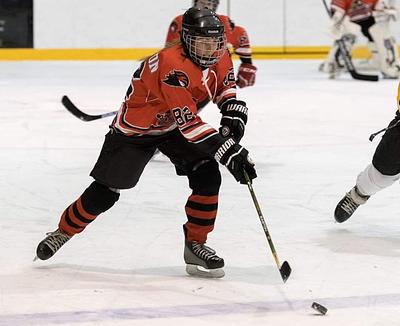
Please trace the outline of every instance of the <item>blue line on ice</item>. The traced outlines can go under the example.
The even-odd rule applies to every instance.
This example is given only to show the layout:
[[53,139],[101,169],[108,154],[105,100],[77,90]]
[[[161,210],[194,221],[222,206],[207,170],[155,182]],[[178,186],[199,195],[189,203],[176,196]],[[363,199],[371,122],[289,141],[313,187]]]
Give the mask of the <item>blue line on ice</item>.
[[[18,314],[6,315],[0,316],[0,326],[10,325],[17,326],[22,325],[63,324],[67,324],[113,320],[119,320],[162,319],[186,317],[195,317],[217,315],[248,314],[288,311],[295,311],[304,310],[310,307],[313,299],[300,299],[302,300],[280,301],[266,301],[242,303],[213,304],[172,306],[141,308],[109,309],[104,309],[89,311],[54,312],[46,313]],[[390,294],[363,296],[338,297],[334,298],[317,298],[313,300],[326,306],[329,310],[333,309],[365,307],[369,306],[400,305],[400,293]]]

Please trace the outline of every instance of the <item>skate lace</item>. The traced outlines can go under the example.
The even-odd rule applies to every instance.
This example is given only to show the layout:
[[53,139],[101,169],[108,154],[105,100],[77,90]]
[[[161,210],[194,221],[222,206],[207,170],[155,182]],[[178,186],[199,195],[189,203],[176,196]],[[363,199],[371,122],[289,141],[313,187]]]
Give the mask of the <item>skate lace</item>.
[[192,249],[194,254],[198,257],[204,260],[211,260],[213,259],[218,260],[220,259],[216,254],[215,250],[214,250],[209,247],[205,245],[200,244],[196,242],[193,242],[192,245]]
[[350,194],[346,194],[345,199],[342,204],[341,207],[341,208],[349,214],[351,215],[356,209],[360,205],[353,201],[353,200],[350,196]]
[[55,252],[71,238],[69,236],[62,233],[57,230],[58,231],[50,232],[46,234],[48,237],[45,242],[52,251]]

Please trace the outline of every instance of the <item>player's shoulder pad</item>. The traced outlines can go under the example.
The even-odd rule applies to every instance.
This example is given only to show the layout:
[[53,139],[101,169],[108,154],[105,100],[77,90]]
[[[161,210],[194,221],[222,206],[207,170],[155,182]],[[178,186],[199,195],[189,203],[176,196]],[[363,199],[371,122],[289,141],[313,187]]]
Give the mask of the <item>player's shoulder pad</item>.
[[247,32],[245,28],[243,26],[239,25],[235,25],[235,32],[238,33],[246,33],[247,35]]
[[183,15],[179,15],[177,16],[176,16],[172,22],[172,23],[176,23],[179,27],[182,23],[183,17]]
[[231,56],[228,50],[227,49],[221,58],[217,65],[220,66],[225,65],[229,65],[227,66],[233,65],[232,57]]
[[180,31],[182,23],[182,15],[178,15],[180,16],[175,17],[171,23],[170,22],[169,28],[170,32],[175,33],[179,31]]
[[234,21],[230,18],[228,16],[229,24],[232,30],[234,29],[236,25],[235,25]]
[[224,25],[227,24],[228,24],[229,27],[230,24],[230,18],[228,16],[224,15],[217,14],[217,15]]

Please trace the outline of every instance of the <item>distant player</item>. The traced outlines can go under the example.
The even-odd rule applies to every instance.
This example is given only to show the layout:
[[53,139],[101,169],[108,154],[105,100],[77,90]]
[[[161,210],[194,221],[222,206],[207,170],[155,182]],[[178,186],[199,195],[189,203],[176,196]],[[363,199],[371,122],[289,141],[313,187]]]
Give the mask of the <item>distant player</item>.
[[[235,53],[240,57],[241,63],[238,70],[236,82],[237,86],[241,88],[251,86],[253,86],[255,82],[257,69],[252,62],[252,56],[248,34],[244,28],[235,24],[228,16],[218,14],[225,27],[226,38],[229,45],[231,45]],[[182,15],[179,15],[174,19],[170,25],[167,36],[165,46],[168,47],[180,41],[180,34],[182,23]],[[216,12],[219,4],[219,0],[193,0],[193,7],[200,9],[208,8]]]
[[[332,0],[331,6],[332,14],[331,32],[335,40],[343,38],[350,53],[353,45],[356,39],[354,32],[355,23],[361,31],[361,32],[368,40],[368,46],[372,55],[368,67],[364,68],[380,70],[384,78],[397,79],[400,75],[400,64],[398,50],[396,42],[390,31],[390,22],[397,20],[397,10],[395,6],[395,0]],[[329,73],[330,78],[335,78],[344,66],[340,56],[339,49],[336,41],[332,47],[328,56],[321,69]]]
[[400,179],[400,83],[398,87],[397,103],[398,109],[394,118],[386,129],[385,133],[377,147],[372,160],[372,164],[369,164],[364,171],[359,174],[356,181],[356,185],[352,188],[338,204],[335,210],[334,215],[337,222],[341,223],[350,218],[355,211],[360,205],[365,204],[369,197],[382,190],[388,187]]
[[[188,178],[188,184],[192,191],[185,205],[187,221],[184,226],[185,243],[184,250],[184,258],[189,274],[222,278],[224,261],[214,250],[205,245],[208,233],[213,230],[218,208],[218,197],[221,180],[218,162],[226,166],[238,182],[246,183],[245,171],[250,179],[257,177],[254,166],[248,156],[248,151],[238,144],[244,133],[248,110],[245,103],[236,99],[236,88],[232,61],[227,50],[223,23],[212,10],[191,8],[183,16],[183,25],[181,36],[182,43],[162,50],[144,60],[134,74],[122,105],[110,128],[99,157],[91,173],[95,181],[88,187],[78,199],[65,209],[60,219],[57,231],[49,233],[37,248],[37,258],[44,260],[49,259],[69,240],[76,234],[81,232],[102,213],[111,208],[119,198],[119,190],[133,188],[137,183],[145,167],[157,149],[167,156],[175,166],[177,174]],[[198,101],[207,96],[218,105],[222,114],[220,133],[198,117],[196,105]],[[199,265],[207,271],[199,270]],[[164,214],[160,208],[160,214]]]

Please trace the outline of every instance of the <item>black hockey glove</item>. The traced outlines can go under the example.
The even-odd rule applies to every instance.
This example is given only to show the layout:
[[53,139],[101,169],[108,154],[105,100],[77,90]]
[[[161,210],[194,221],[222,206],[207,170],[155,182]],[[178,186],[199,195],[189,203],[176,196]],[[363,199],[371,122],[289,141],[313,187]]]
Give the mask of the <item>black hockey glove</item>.
[[239,143],[244,134],[245,128],[247,121],[247,113],[248,109],[245,102],[234,99],[226,101],[222,104],[220,108],[222,115],[219,131],[223,137],[231,137]]
[[219,148],[215,154],[215,159],[227,167],[236,180],[242,184],[246,184],[247,183],[244,175],[244,171],[246,171],[251,181],[252,180],[257,177],[256,170],[255,172],[254,164],[251,160],[248,155],[248,151],[243,147],[237,143],[231,138],[228,138]]

